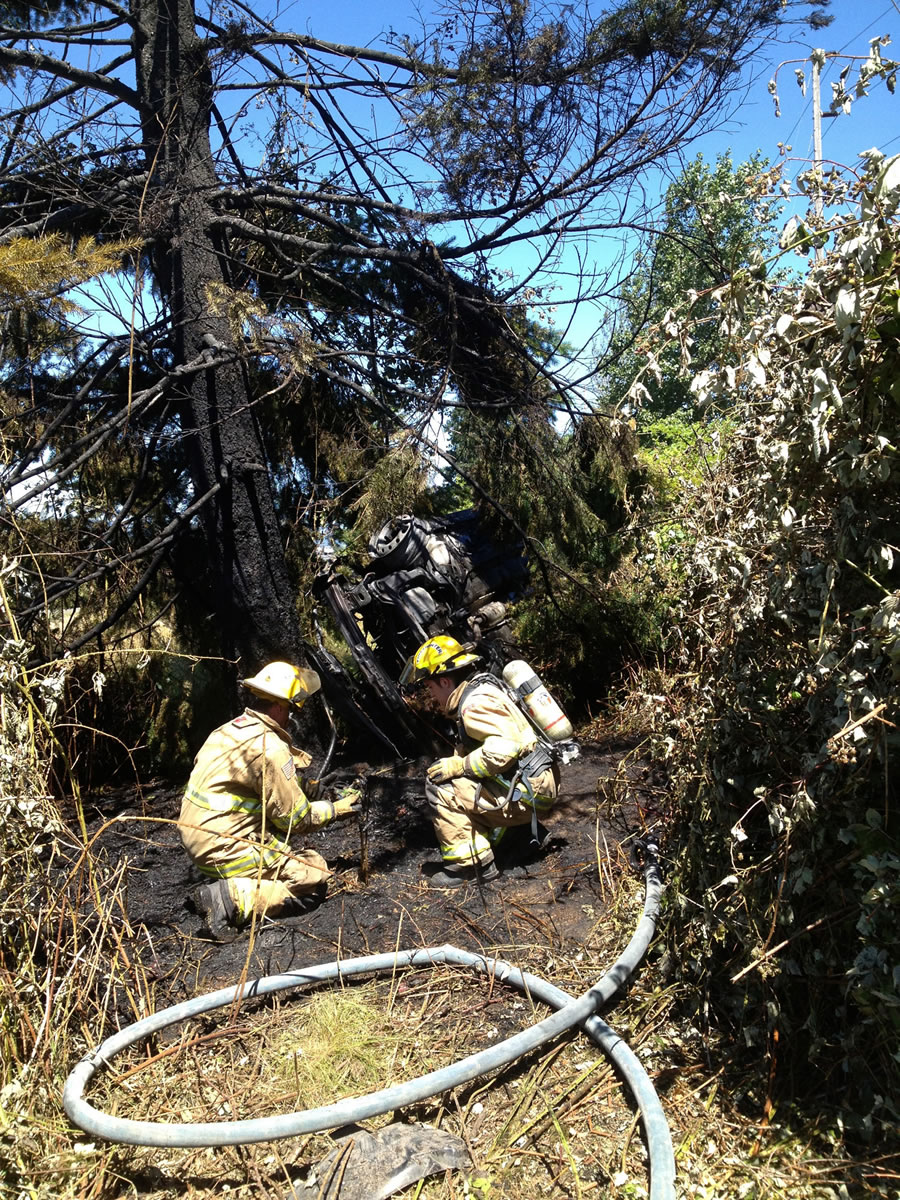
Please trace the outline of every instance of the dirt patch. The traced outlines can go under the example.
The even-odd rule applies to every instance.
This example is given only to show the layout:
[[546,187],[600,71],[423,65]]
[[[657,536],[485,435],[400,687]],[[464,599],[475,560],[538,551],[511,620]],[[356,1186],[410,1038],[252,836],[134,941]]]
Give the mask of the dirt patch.
[[[325,902],[309,915],[263,922],[255,933],[249,959],[250,933],[245,931],[233,943],[219,944],[204,937],[192,898],[201,880],[182,849],[175,826],[182,789],[151,787],[139,794],[117,793],[88,799],[85,816],[96,847],[125,876],[127,918],[135,939],[152,943],[156,973],[172,978],[182,968],[189,970],[193,987],[237,979],[247,969],[253,975],[273,973],[324,960],[449,942],[474,951],[539,942],[556,949],[597,947],[597,930],[617,879],[628,868],[628,853],[619,847],[638,817],[633,803],[611,804],[605,785],[620,764],[624,750],[589,744],[564,771],[560,800],[545,821],[551,838],[540,850],[530,844],[530,830],[520,829],[509,835],[510,849],[497,853],[502,879],[489,885],[446,891],[428,886],[427,870],[439,862],[424,795],[424,760],[397,768],[354,764],[369,780],[369,817],[365,831],[349,820],[306,835],[303,842],[323,854],[336,874]],[[368,858],[368,879],[361,880],[360,861]],[[630,771],[639,787],[641,769]]]

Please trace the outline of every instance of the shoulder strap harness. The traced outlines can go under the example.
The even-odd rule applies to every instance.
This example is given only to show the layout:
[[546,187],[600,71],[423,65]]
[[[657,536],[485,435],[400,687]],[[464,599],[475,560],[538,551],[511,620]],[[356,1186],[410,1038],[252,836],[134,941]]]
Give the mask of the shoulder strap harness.
[[555,762],[567,759],[560,744],[552,741],[533,719],[523,704],[521,694],[500,677],[487,671],[474,675],[465,685],[457,707],[457,728],[459,740],[464,746],[472,744],[472,739],[466,734],[463,723],[462,712],[465,701],[474,689],[486,683],[491,684],[506,695],[527,720],[537,736],[537,743],[533,749],[521,755],[511,781],[497,776],[508,788],[506,795],[494,804],[488,805],[481,804],[481,785],[476,792],[476,805],[486,809],[498,809],[513,801],[525,803],[532,808],[532,838],[535,844],[539,842],[535,796],[529,777],[541,774]]

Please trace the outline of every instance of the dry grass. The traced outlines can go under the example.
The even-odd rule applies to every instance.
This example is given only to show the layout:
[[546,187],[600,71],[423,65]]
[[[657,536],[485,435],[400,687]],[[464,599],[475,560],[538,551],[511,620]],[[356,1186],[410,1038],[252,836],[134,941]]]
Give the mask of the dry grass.
[[[301,994],[288,993],[188,1022],[120,1057],[90,1091],[93,1103],[120,1116],[165,1121],[234,1120],[292,1111],[381,1088],[435,1069],[522,1029],[546,1014],[525,996],[458,968],[438,968]],[[648,1195],[646,1157],[636,1116],[620,1081],[593,1044],[577,1033],[522,1059],[512,1067],[404,1111],[365,1123],[372,1132],[392,1118],[433,1124],[464,1138],[476,1167],[469,1181],[459,1171],[432,1178],[397,1194],[410,1200],[460,1200],[464,1195],[519,1200]],[[650,967],[609,1019],[637,1052],[661,1093],[676,1148],[680,1187],[685,1197],[792,1198],[827,1200],[859,1196],[896,1196],[896,1164],[877,1152],[855,1162],[844,1152],[838,1132],[807,1124],[799,1134],[776,1121],[759,1121],[765,1089],[733,1061],[734,1047],[714,1044],[673,1015],[674,990],[660,987]],[[242,1147],[161,1150],[97,1144],[70,1130],[59,1110],[59,1090],[78,1043],[99,1018],[96,1010],[64,1040],[49,1040],[38,1054],[45,1083],[27,1096],[5,1133],[6,1178],[15,1182],[9,1194],[41,1200],[52,1195],[91,1200],[138,1195],[150,1200],[230,1194],[248,1199],[262,1193],[283,1200],[317,1194],[315,1167],[333,1146],[328,1133]],[[578,994],[601,975],[628,937],[641,901],[636,885],[626,883],[613,910],[599,919],[591,944],[609,947],[601,952],[555,953],[550,963],[545,945],[497,947],[497,954]]]
[[[110,1200],[133,1196],[154,1200],[233,1194],[236,1198],[316,1196],[315,1167],[332,1145],[327,1134],[242,1147],[160,1150],[94,1143],[68,1124],[61,1107],[62,1082],[79,1056],[117,1027],[200,990],[193,978],[197,956],[187,944],[181,968],[163,980],[153,978],[154,948],[145,932],[128,926],[123,866],[107,863],[83,830],[62,829],[45,795],[40,805],[3,824],[5,889],[0,905],[0,1193],[20,1200]],[[118,1115],[165,1121],[234,1119],[290,1111],[381,1088],[443,1066],[533,1023],[545,1013],[504,985],[452,967],[256,1002],[194,1021],[121,1057],[91,1091],[90,1099]],[[849,1148],[836,1111],[773,1106],[759,1058],[740,1058],[734,1045],[676,1014],[685,993],[663,983],[652,961],[610,1017],[655,1080],[673,1132],[681,1192],[685,1197],[814,1200],[900,1196],[900,1167],[887,1146]],[[409,1200],[460,1200],[465,1196],[512,1200],[645,1196],[648,1189],[645,1153],[632,1103],[600,1052],[580,1034],[572,1034],[498,1073],[368,1125],[372,1130],[389,1118],[435,1124],[465,1139],[476,1167],[470,1180],[457,1172],[425,1181],[401,1194]],[[551,946],[533,929],[534,943],[493,947],[494,953],[579,995],[602,975],[629,938],[641,906],[638,882],[611,869],[611,850],[598,846],[608,905],[579,947]]]

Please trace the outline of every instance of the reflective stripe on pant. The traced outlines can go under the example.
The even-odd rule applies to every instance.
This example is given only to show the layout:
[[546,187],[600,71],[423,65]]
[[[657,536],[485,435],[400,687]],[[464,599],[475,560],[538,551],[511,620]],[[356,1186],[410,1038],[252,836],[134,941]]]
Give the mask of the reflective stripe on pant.
[[240,922],[248,920],[254,911],[276,914],[294,898],[311,892],[331,877],[324,857],[309,849],[294,851],[282,841],[270,836],[260,845],[260,818],[252,809],[229,807],[217,812],[199,803],[189,792],[183,800],[179,829],[183,844],[198,870],[208,877],[225,879]]
[[325,859],[314,850],[306,849],[302,851],[282,853],[276,866],[268,868],[263,866],[260,874],[234,876],[229,874],[226,879],[230,897],[235,905],[238,924],[248,921],[254,913],[276,915],[290,904],[293,899],[310,893],[329,880],[331,875]]
[[[476,865],[484,866],[494,860],[493,847],[500,839],[505,828],[528,824],[532,818],[532,806],[519,802],[512,802],[496,809],[497,797],[484,793],[484,808],[476,803],[478,782],[464,778],[457,778],[442,784],[426,781],[425,794],[431,808],[432,821],[444,865],[449,868]],[[558,774],[549,772],[539,778],[540,787],[536,795],[538,812],[545,812],[552,808],[558,791]]]

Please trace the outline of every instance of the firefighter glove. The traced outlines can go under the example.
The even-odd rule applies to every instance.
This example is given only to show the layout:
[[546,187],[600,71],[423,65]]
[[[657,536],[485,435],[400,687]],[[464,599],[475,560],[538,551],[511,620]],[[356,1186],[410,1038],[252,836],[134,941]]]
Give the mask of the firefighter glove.
[[428,779],[435,783],[443,783],[463,775],[464,771],[465,759],[455,754],[448,757],[437,760],[427,770]]
[[323,785],[321,780],[308,778],[300,778],[300,785],[302,790],[309,801],[313,802],[320,799],[324,799]]
[[359,804],[361,797],[361,787],[358,781],[338,789],[334,793],[333,805],[335,818],[345,817],[353,815],[359,811]]

